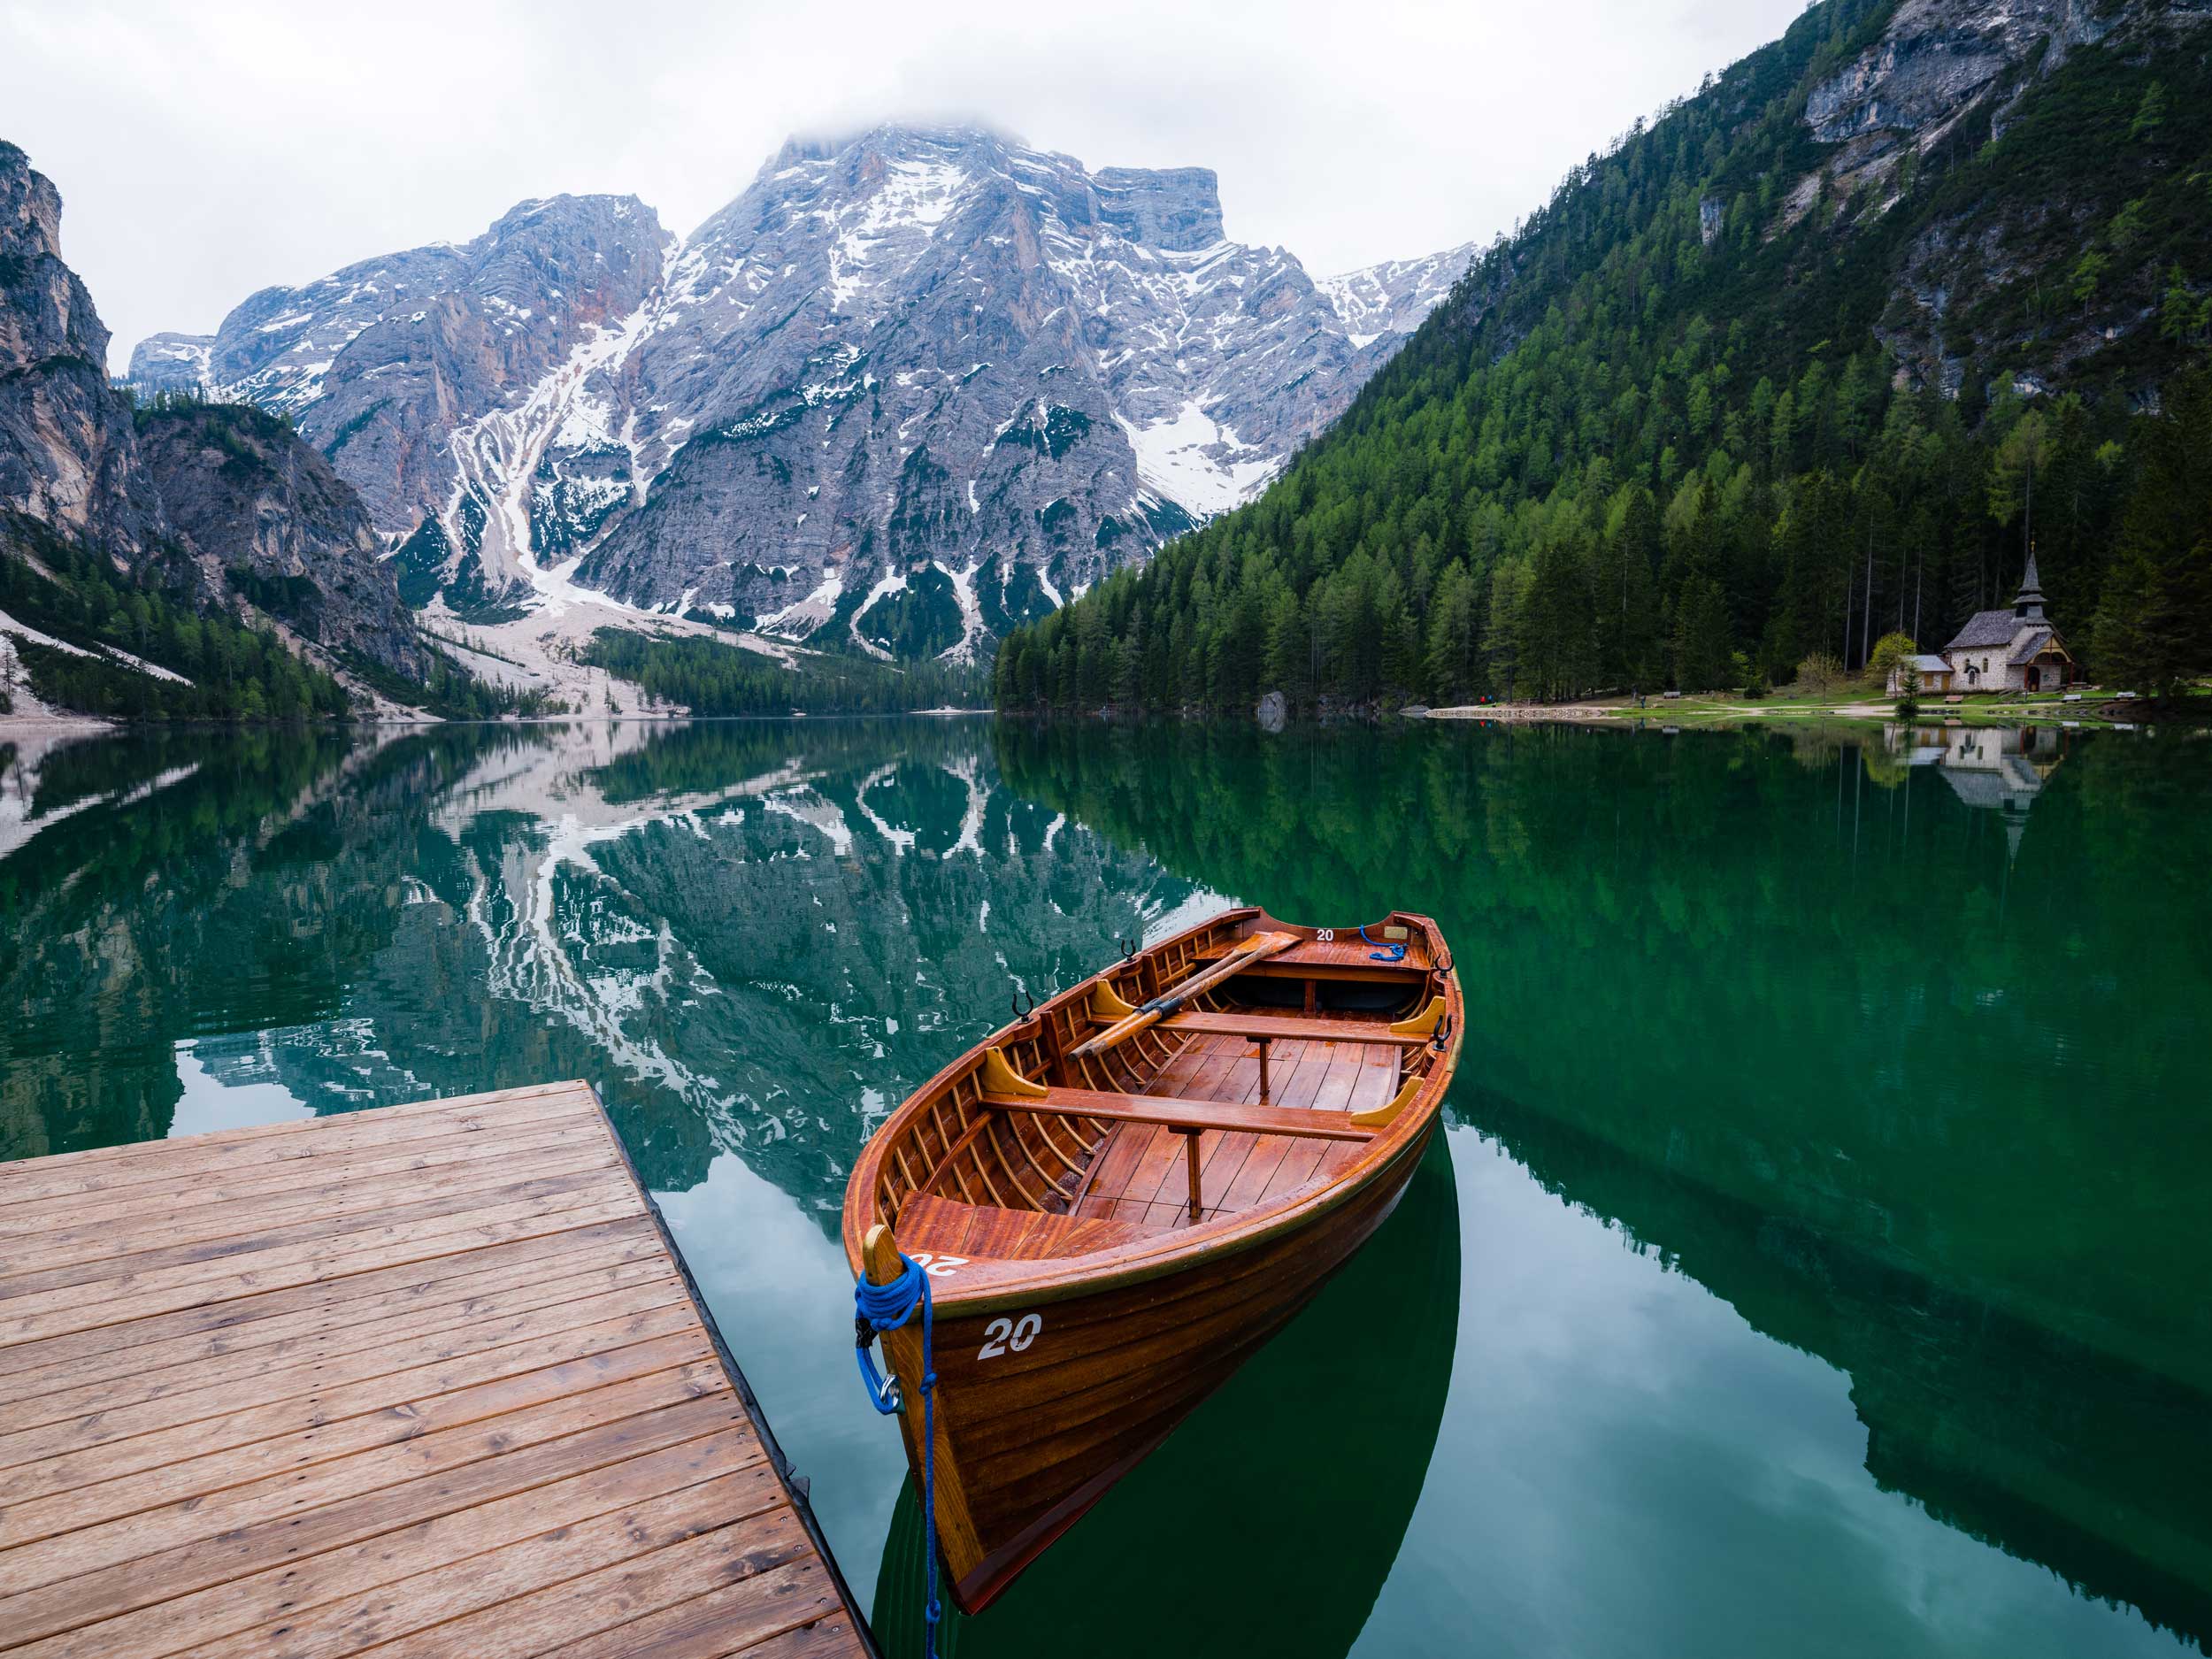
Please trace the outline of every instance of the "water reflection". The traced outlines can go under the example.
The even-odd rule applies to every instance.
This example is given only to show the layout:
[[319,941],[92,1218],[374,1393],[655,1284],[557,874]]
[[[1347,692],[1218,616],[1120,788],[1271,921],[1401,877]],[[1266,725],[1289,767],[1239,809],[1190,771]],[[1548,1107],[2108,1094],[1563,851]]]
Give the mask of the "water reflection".
[[2212,1145],[2200,1068],[2212,1022],[2212,915],[2198,868],[2212,753],[2121,738],[2080,742],[2062,771],[2001,740],[1959,748],[1962,774],[2019,764],[2038,782],[2036,833],[1996,841],[1978,798],[1849,735],[1742,736],[1510,729],[1456,741],[1384,730],[1359,741],[1211,732],[1120,733],[1111,744],[1015,726],[1000,733],[1002,764],[1015,784],[1197,879],[1290,914],[1368,914],[1394,902],[1435,913],[1455,942],[1471,1009],[1455,1114],[1500,1140],[1543,1181],[1665,1254],[1768,1332],[1848,1371],[1873,1477],[1964,1529],[2199,1639],[2212,1629],[2212,1310],[2198,1290],[2212,1263],[2198,1192]]
[[[1449,1147],[1438,1135],[1389,1221],[1304,1312],[1231,1379],[979,1619],[950,1612],[940,1653],[978,1659],[995,1655],[1115,1655],[1155,1651],[1335,1659],[1358,1639],[1396,1560],[1429,1471],[1460,1337],[1461,1236]],[[872,1622],[892,1659],[918,1652],[924,1586],[919,1509],[910,1478],[886,1541]],[[1144,1586],[1141,1594],[1100,1594],[1100,1586]]]
[[203,1048],[190,1064],[221,1084],[273,1083],[321,1111],[577,1075],[600,1082],[649,1182],[676,1190],[697,1185],[716,1154],[733,1150],[826,1217],[833,1216],[853,1152],[903,1093],[991,1025],[1015,989],[1050,987],[1200,893],[988,780],[973,731],[927,723],[455,728],[377,741],[163,735],[58,748],[17,769],[18,850],[0,861],[0,891],[12,922],[0,960],[0,1154],[19,1156],[165,1133],[185,1089],[178,1045],[227,1030],[257,1032],[253,1044]]
[[[2141,1621],[2068,1594],[1977,1539],[2194,1638],[2212,1631],[2212,1341],[2201,1063],[2212,1034],[2212,899],[2200,876],[2212,745],[2186,740],[1959,732],[1922,739],[1425,727],[1334,733],[812,722],[435,729],[403,734],[150,733],[0,752],[0,1155],[14,1156],[569,1076],[597,1081],[794,1454],[863,1599],[872,1597],[903,1460],[849,1391],[849,1304],[833,1231],[846,1170],[867,1133],[908,1089],[1001,1020],[1009,995],[1064,985],[1125,938],[1239,897],[1298,917],[1428,910],[1454,938],[1471,1009],[1442,1196],[1407,1205],[1348,1275],[1027,1578],[962,1643],[1018,1647],[1061,1605],[1164,1547],[1235,1563],[1214,1592],[1155,1582],[1082,1601],[1100,1636],[1217,1628],[1238,1603],[1286,1651],[1388,1651],[1770,1649],[1792,1615],[1836,1650],[2104,1647],[2148,1638]],[[1267,1455],[1303,1423],[1327,1434],[1303,1488]],[[1819,1502],[1775,1502],[1771,1486],[1816,1441]],[[1318,1587],[1253,1605],[1271,1558]],[[1359,1521],[1307,1554],[1320,1501]],[[1908,1569],[1941,1558],[1940,1593]]]
[[2068,733],[2034,726],[1985,727],[1959,725],[1941,727],[1895,726],[1886,734],[1892,749],[1902,749],[1911,764],[1933,766],[1964,805],[2000,812],[2005,824],[2008,849],[2016,856],[2031,808],[2066,753]]

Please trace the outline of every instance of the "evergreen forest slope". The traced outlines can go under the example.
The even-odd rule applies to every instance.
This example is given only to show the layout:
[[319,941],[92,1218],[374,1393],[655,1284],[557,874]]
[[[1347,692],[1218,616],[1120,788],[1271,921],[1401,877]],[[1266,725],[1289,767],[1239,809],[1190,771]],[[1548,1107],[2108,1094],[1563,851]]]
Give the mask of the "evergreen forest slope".
[[1571,171],[1546,205],[1486,252],[1401,354],[1269,492],[1006,641],[994,672],[1002,707],[1237,707],[1277,689],[1300,706],[1571,695],[1606,687],[1708,689],[1786,678],[1812,652],[1862,663],[1873,639],[1901,629],[1932,650],[1973,611],[2010,600],[2032,537],[2054,618],[2093,672],[2169,686],[2212,661],[2212,6],[2198,1],[1825,0],[1786,33]]

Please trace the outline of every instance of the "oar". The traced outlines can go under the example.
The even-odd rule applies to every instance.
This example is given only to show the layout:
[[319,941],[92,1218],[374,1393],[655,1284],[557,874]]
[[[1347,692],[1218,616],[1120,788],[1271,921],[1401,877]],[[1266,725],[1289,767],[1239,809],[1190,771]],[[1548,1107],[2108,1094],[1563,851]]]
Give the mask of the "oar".
[[1272,933],[1255,935],[1240,943],[1222,961],[1121,1018],[1112,1026],[1070,1051],[1071,1058],[1108,1049],[1148,1028],[1194,995],[1261,960],[1301,942],[1295,935]]

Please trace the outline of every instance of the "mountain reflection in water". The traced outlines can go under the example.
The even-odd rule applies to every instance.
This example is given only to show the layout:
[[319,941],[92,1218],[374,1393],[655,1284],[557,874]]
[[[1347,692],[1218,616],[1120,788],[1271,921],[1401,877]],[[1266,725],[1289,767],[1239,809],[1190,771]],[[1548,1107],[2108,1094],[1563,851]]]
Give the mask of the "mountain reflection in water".
[[114,740],[48,755],[29,788],[31,832],[0,865],[0,899],[10,907],[0,1153],[24,1156],[166,1133],[181,1092],[176,1042],[251,1027],[261,1039],[198,1056],[219,1085],[274,1081],[322,1111],[577,1076],[599,1083],[648,1181],[660,1188],[694,1187],[717,1152],[732,1151],[828,1217],[864,1134],[909,1089],[1002,1018],[1008,995],[1087,972],[1102,941],[1142,932],[1199,891],[990,783],[973,729],[926,722],[895,727],[851,724],[451,727],[357,747],[299,734]]
[[[1803,1632],[1807,1650],[2139,1651],[2212,1633],[2212,1323],[2202,1056],[2212,1048],[2212,900],[2199,868],[2212,795],[2212,744],[2161,733],[1724,733],[1405,726],[1336,733],[811,721],[430,729],[402,734],[153,732],[0,751],[0,1156],[29,1156],[215,1125],[580,1076],[596,1082],[799,1463],[864,1604],[902,1608],[897,1448],[849,1389],[849,1307],[833,1236],[845,1173],[865,1135],[909,1089],[1004,1018],[1009,996],[1064,986],[1133,937],[1242,899],[1299,919],[1348,923],[1400,906],[1435,914],[1456,947],[1471,1017],[1433,1192],[1026,1580],[1065,1594],[1116,1571],[1095,1632],[1210,1630],[1256,1593],[1287,1651],[1477,1647],[1755,1650],[1772,1628]],[[1686,1388],[1717,1447],[1694,1470],[1766,1518],[1739,1536],[1691,1505],[1684,1469],[1639,1474],[1669,1409],[1655,1379],[1620,1393],[1623,1331],[1547,1318],[1587,1300],[1593,1233],[1628,1246],[1602,1268],[1665,1355],[1702,1356]],[[1847,1440],[1848,1502],[1824,1520],[1769,1502],[1790,1456],[1782,1400]],[[1292,1576],[1334,1575],[1301,1617],[1289,1585],[1261,1586],[1271,1527],[1308,1531],[1357,1510],[1357,1548],[1283,1552]],[[1147,1587],[1136,1567],[1215,1536],[1225,1573],[1204,1594]],[[1599,1621],[1603,1587],[1666,1601],[1700,1640]],[[1050,1625],[1013,1600],[958,1636],[979,1654]],[[1334,1433],[1310,1475],[1240,1473],[1298,1432]],[[1661,1586],[1637,1577],[1660,1540],[1687,1553]],[[2012,1567],[2044,1566],[2108,1609]],[[1512,1395],[1517,1363],[1552,1392]],[[1240,1512],[1252,1540],[1217,1542]]]

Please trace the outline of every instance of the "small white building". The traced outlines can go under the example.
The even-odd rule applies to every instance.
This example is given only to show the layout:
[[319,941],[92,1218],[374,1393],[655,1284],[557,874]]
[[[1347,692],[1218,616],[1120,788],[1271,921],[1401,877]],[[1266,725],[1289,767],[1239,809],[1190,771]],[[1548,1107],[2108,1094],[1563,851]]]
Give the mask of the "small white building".
[[2034,557],[2031,550],[2022,588],[2010,608],[1977,612],[1940,652],[1948,673],[1940,686],[1928,686],[1929,671],[1921,671],[1924,687],[1955,692],[2036,692],[2059,689],[2072,679],[2074,664],[2056,628],[2047,620]]
[[1947,658],[1925,653],[1913,656],[1892,669],[1888,682],[1889,695],[1900,695],[1903,692],[1906,664],[1909,665],[1915,676],[1915,690],[1920,694],[1941,694],[1950,692],[1952,670]]

